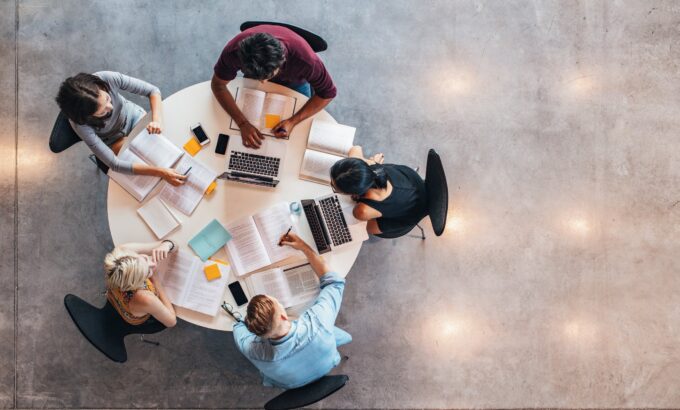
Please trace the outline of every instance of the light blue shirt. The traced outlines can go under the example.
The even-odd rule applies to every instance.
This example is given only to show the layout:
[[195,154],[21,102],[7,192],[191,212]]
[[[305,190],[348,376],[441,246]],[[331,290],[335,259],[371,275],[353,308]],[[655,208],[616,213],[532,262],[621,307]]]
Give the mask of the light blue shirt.
[[278,341],[261,338],[250,332],[243,323],[237,323],[233,329],[234,338],[238,348],[260,371],[263,376],[263,384],[267,386],[275,386],[286,389],[300,387],[318,379],[329,373],[341,360],[336,344],[334,325],[341,303],[345,284],[345,280],[336,273],[328,272],[320,278],[321,291],[313,305],[309,308],[296,320],[292,321],[289,333]]

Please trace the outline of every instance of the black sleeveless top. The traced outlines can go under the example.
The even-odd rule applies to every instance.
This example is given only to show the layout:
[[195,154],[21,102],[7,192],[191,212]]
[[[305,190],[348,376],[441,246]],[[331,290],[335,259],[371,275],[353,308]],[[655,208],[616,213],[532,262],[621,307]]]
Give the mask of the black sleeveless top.
[[416,171],[409,167],[402,165],[388,164],[384,164],[383,167],[393,188],[391,193],[388,197],[381,201],[377,201],[360,197],[357,201],[367,205],[382,213],[382,218],[391,218],[400,219],[408,221],[412,220],[417,222],[425,216],[427,212],[427,199],[424,181]]

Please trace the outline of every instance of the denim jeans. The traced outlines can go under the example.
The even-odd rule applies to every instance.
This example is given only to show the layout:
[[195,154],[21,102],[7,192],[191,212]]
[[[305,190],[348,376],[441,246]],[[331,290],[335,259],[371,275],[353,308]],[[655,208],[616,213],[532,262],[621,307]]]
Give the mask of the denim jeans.
[[350,343],[352,340],[352,336],[347,332],[337,327],[334,327],[333,332],[335,337],[336,343],[336,347],[339,347],[346,344]]

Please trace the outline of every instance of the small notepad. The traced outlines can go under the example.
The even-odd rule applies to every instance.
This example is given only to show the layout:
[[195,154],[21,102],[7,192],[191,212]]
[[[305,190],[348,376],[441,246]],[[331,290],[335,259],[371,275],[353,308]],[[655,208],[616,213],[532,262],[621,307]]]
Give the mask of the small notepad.
[[279,115],[269,114],[265,114],[265,127],[270,129],[277,125],[281,120],[281,116]]
[[166,204],[157,196],[155,196],[136,211],[154,233],[158,239],[162,239],[180,225],[180,221],[172,212]]
[[204,262],[214,254],[229,241],[232,237],[230,233],[216,220],[214,219],[194,237],[189,241],[189,245],[200,258]]
[[206,265],[204,268],[204,273],[208,281],[212,281],[221,278],[221,273],[219,268],[217,264],[214,264],[210,265]]
[[191,156],[195,156],[201,149],[202,148],[195,138],[192,137],[185,143],[183,147],[185,151],[189,153]]

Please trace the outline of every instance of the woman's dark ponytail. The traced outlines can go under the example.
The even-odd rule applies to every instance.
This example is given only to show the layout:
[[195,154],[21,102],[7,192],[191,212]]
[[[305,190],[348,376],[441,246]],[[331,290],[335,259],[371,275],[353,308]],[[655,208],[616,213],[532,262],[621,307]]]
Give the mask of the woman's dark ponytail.
[[364,195],[370,188],[386,188],[388,179],[387,174],[383,166],[378,164],[370,166],[363,160],[358,158],[345,158],[335,163],[331,169],[330,174],[336,188],[347,194],[360,195]]
[[375,188],[383,189],[387,187],[387,183],[388,179],[386,171],[383,165],[379,164],[375,164],[370,166],[370,167],[374,174],[374,180],[373,184]]

